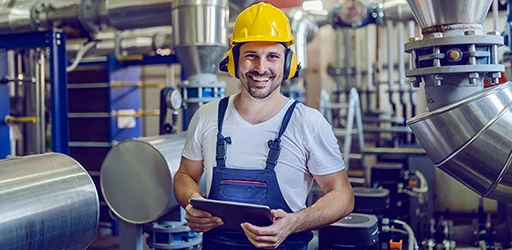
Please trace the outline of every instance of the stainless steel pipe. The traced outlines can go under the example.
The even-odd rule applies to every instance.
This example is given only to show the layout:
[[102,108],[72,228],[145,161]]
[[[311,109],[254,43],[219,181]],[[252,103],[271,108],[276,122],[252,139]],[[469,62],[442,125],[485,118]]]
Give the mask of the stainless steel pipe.
[[69,250],[83,250],[87,248],[94,236],[98,225],[99,215],[99,201],[95,186],[91,178],[78,162],[66,155],[55,153],[36,155],[10,159],[0,161],[0,249],[7,250],[22,250],[33,249],[56,250],[64,249]]
[[173,189],[173,177],[179,166],[183,147],[187,134],[180,134],[134,139],[121,142],[112,148],[103,162],[101,170],[101,189],[106,202],[115,215],[124,221],[134,224],[142,224],[155,221],[175,208],[179,206],[174,196]]

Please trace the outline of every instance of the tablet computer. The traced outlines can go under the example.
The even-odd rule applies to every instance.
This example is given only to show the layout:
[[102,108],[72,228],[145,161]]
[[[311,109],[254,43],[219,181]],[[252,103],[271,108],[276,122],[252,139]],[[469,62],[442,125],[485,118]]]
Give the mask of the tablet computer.
[[240,224],[246,222],[250,223],[257,226],[268,226],[273,223],[273,219],[271,215],[270,208],[267,206],[236,202],[215,200],[200,198],[191,198],[190,203],[194,208],[208,212],[214,216],[219,217],[223,220],[224,224],[218,227],[221,228],[237,230],[242,230]]

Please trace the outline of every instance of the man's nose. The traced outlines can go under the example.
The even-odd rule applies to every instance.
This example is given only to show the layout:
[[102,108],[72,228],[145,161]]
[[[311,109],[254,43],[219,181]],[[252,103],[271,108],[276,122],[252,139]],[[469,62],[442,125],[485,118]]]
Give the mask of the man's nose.
[[267,58],[261,57],[258,61],[257,59],[254,66],[254,70],[261,74],[265,74],[263,73],[268,72],[268,63],[266,59]]

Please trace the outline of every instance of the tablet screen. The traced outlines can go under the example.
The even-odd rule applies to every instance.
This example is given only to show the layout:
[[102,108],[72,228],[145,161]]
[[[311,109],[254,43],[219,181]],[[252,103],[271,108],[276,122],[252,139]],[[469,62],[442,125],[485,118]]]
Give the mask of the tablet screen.
[[208,212],[214,216],[219,217],[223,220],[224,224],[218,227],[223,228],[237,230],[242,230],[240,223],[248,222],[256,226],[262,227],[271,225],[273,221],[269,207],[260,205],[227,201],[216,200],[200,198],[191,198],[190,203],[194,208]]

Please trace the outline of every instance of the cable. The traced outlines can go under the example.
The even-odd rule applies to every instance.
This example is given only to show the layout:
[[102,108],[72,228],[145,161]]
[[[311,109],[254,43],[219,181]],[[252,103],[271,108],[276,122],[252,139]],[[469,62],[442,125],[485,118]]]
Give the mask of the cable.
[[420,188],[413,187],[412,189],[414,192],[421,193],[427,193],[428,191],[428,184],[425,177],[424,176],[420,171],[414,171],[414,175],[416,175],[420,181]]
[[66,67],[66,72],[70,72],[74,70],[78,65],[82,59],[83,57],[91,48],[95,47],[98,43],[98,41],[91,41],[87,43],[77,52],[76,58],[70,66]]
[[409,238],[408,241],[408,250],[418,250],[419,248],[413,230],[406,222],[399,220],[394,219],[396,220],[391,220],[393,223],[401,225],[405,230],[407,233]]

